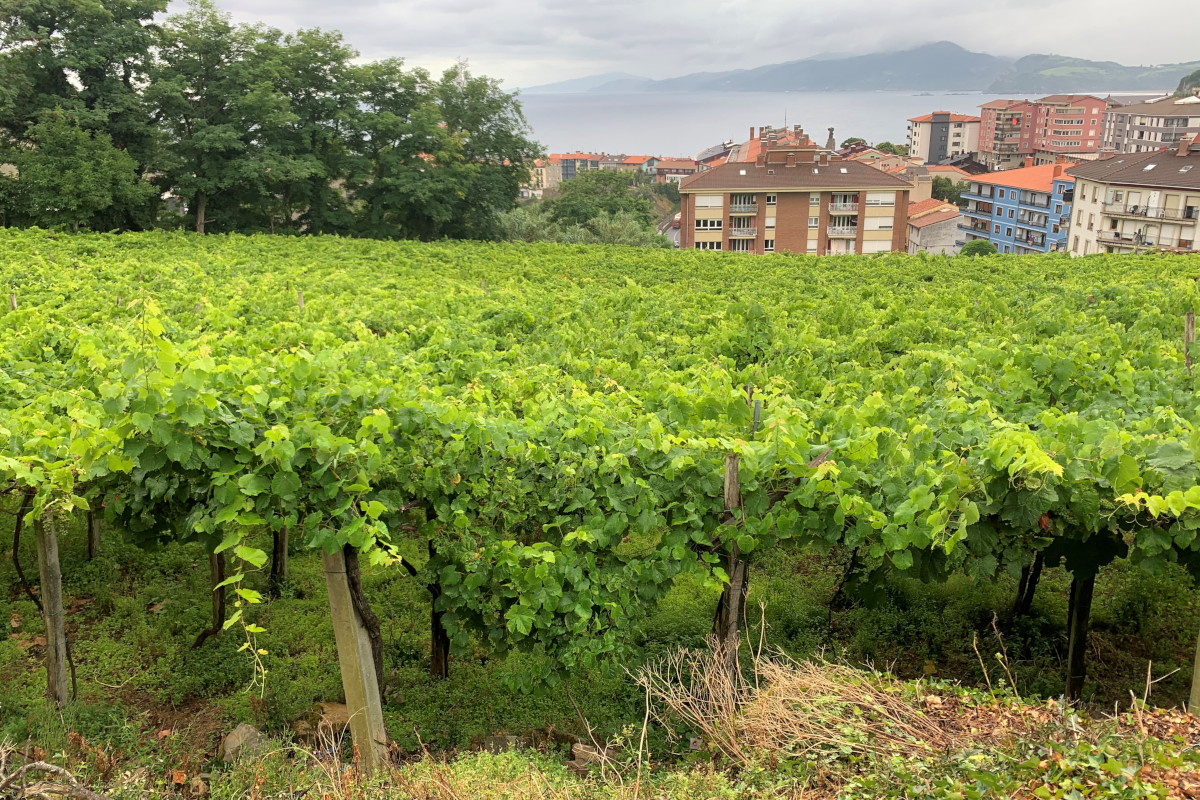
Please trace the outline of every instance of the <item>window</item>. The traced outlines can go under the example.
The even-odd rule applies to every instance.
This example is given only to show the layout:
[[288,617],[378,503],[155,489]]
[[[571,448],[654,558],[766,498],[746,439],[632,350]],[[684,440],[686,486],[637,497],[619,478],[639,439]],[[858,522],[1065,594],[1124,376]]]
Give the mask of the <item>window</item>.
[[1081,209],[1077,214],[1076,225],[1083,225],[1083,213]]
[[993,233],[998,235],[999,234],[1001,230],[1001,226],[999,224],[995,224],[993,227]]
[[1013,234],[1013,228],[1011,227],[1006,227],[1005,232],[1005,236],[1010,238]]
[[819,217],[815,216],[810,216],[808,226],[811,230],[819,227]]
[[1087,228],[1089,231],[1094,229],[1094,214],[1088,214],[1088,221]]
[[695,242],[694,248],[700,250],[722,250],[722,243],[718,241],[719,242]]
[[1061,215],[1063,211],[1063,205],[1060,203],[1055,205],[1055,213]]
[[764,228],[774,230],[776,226],[776,216],[770,216],[764,218]]
[[1072,250],[1078,250],[1079,246],[1079,237],[1077,234],[1074,238],[1073,243]]
[[730,252],[741,252],[746,253],[750,252],[751,241],[748,239],[738,239],[730,241]]
[[809,198],[809,202],[810,206],[816,206],[820,204],[820,193],[810,193]]
[[730,201],[731,205],[752,205],[756,204],[756,195],[747,193],[730,194]]
[[996,195],[998,199],[1005,199],[1006,195],[1004,189],[997,189]]
[[721,230],[723,226],[723,220],[719,219],[697,219],[695,222],[695,230]]
[[766,202],[765,200],[767,206],[775,206],[777,203],[777,194],[767,194],[766,197]]
[[775,252],[775,239],[764,239],[764,252]]
[[1008,209],[1008,218],[1011,219],[1015,218],[1015,210],[1013,209]]
[[697,195],[695,199],[695,208],[724,208],[724,195]]
[[889,217],[865,217],[864,230],[871,231],[889,231],[893,229],[893,218]]
[[866,192],[866,206],[895,206],[895,192]]

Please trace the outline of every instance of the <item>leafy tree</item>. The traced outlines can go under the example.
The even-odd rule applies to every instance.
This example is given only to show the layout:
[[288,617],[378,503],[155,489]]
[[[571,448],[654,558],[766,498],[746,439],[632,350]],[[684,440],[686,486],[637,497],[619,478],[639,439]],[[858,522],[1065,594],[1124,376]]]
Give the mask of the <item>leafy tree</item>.
[[961,206],[965,205],[961,196],[967,187],[966,182],[957,182],[947,177],[935,176],[932,180],[932,197],[947,202]]
[[906,145],[893,144],[893,143],[884,141],[875,145],[875,149],[885,153],[896,155],[907,155],[908,149]]
[[562,182],[558,196],[545,202],[545,211],[553,220],[568,224],[583,225],[603,214],[615,215],[623,213],[631,215],[647,227],[651,226],[654,220],[651,201],[634,191],[628,176],[618,171],[608,170],[586,171],[575,178]]
[[992,255],[997,253],[997,247],[991,242],[984,239],[977,239],[966,243],[960,251],[960,255],[970,257],[986,255]]
[[57,112],[32,127],[28,143],[8,148],[7,155],[0,159],[12,164],[16,174],[0,175],[0,217],[10,224],[34,225],[46,228],[67,228],[75,232],[82,228],[105,229],[116,226],[133,210],[145,204],[153,191],[152,187],[140,179],[135,161],[129,153],[115,148],[108,134],[89,132],[63,112]]
[[850,137],[845,140],[841,143],[840,147],[845,148],[850,146],[854,144],[867,144],[866,140],[862,138],[858,137]]
[[260,224],[270,223],[262,211],[278,184],[310,177],[320,169],[311,159],[280,147],[275,129],[298,122],[278,84],[282,66],[278,32],[250,26],[232,26],[229,17],[207,0],[194,0],[184,13],[172,16],[163,27],[146,95],[157,121],[169,139],[159,162],[164,184],[185,198],[197,232],[203,233],[213,220],[224,230],[246,230],[243,211],[250,208]]
[[1180,97],[1186,97],[1191,96],[1196,89],[1200,88],[1200,70],[1196,71],[1183,77],[1178,85],[1175,96]]

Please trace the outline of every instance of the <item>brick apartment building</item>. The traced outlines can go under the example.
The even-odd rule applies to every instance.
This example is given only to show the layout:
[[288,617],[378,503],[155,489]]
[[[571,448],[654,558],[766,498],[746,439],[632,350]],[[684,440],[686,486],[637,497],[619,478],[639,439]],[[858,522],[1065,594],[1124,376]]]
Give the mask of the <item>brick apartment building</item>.
[[1035,101],[1004,99],[992,101],[981,106],[978,160],[992,169],[1007,169],[1022,166],[1027,157],[1033,157],[1035,165],[1056,163],[1061,156],[1077,161],[1095,158],[1100,146],[1107,100],[1089,95],[1051,95]]
[[910,183],[858,162],[848,161],[810,143],[806,146],[762,148],[751,163],[733,161],[685,178],[680,184],[681,200],[680,247],[752,253],[789,252],[821,255],[886,252],[905,249]]

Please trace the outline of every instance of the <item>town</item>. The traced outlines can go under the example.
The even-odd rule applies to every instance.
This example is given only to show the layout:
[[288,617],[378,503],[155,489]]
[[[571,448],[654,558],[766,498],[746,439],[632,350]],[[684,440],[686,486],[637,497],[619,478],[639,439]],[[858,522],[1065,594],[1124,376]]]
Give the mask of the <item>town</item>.
[[757,254],[785,252],[825,255],[893,252],[959,254],[962,250],[1022,254],[1064,252],[1072,254],[1195,251],[1200,211],[1200,89],[1188,96],[1055,94],[1034,100],[998,99],[980,105],[978,116],[939,110],[907,120],[907,144],[869,143],[854,137],[838,143],[832,127],[820,144],[798,124],[789,128],[751,127],[745,141],[726,140],[690,157],[573,152],[552,154],[537,161],[522,196],[539,199],[551,195],[565,182],[593,170],[636,172],[641,180],[678,186],[680,211],[658,229],[678,247]]

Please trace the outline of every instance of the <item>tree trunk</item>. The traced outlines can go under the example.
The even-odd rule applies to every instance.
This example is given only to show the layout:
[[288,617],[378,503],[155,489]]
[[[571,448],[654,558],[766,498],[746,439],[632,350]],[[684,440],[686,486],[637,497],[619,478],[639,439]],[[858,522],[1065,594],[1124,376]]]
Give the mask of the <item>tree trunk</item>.
[[284,582],[287,578],[289,534],[288,528],[284,526],[280,530],[272,532],[273,541],[271,567],[269,575],[268,590],[271,597],[279,597]]
[[207,197],[205,192],[202,191],[197,193],[196,200],[196,219],[195,230],[197,234],[205,234],[205,225]]
[[1023,569],[1014,609],[1014,616],[1024,616],[1030,613],[1044,564],[1043,554],[1039,550],[1030,566]]
[[381,696],[375,668],[373,646],[352,597],[348,560],[344,550],[332,554],[322,553],[328,595],[344,692],[350,719],[350,728],[355,750],[362,769],[369,777],[383,766],[387,744],[387,732],[383,721]]
[[378,619],[371,609],[363,591],[357,549],[347,543],[343,549],[346,576],[354,609],[365,631],[369,641],[379,697],[382,703],[385,684],[383,668],[382,648],[383,644],[380,624]]
[[[450,639],[441,619],[441,614],[436,607],[438,599],[442,596],[443,590],[435,575],[427,587],[431,597],[431,606],[430,615],[431,629],[430,676],[436,679],[444,679],[448,678]],[[432,540],[427,545],[431,562],[434,554],[434,546]]]
[[93,559],[99,554],[101,545],[100,522],[92,510],[87,511],[87,556],[89,560]]
[[56,526],[52,515],[35,522],[41,590],[46,641],[47,701],[61,709],[68,701],[67,654],[62,594],[62,582],[59,558]]
[[226,563],[225,554],[209,554],[210,580],[212,588],[211,609],[211,622],[209,628],[201,632],[193,645],[193,649],[199,648],[208,638],[222,632],[225,620],[227,587],[219,586],[226,578]]
[[14,527],[12,561],[20,583],[25,593],[38,609],[39,613],[43,613],[44,609],[41,601],[33,591],[24,573],[19,556],[20,539],[24,525],[24,519],[27,515],[33,499],[33,494],[29,492],[23,492]]
[[1072,581],[1069,616],[1069,634],[1066,691],[1066,700],[1075,705],[1080,701],[1086,674],[1086,652],[1089,623],[1095,584],[1096,576],[1074,576]]

